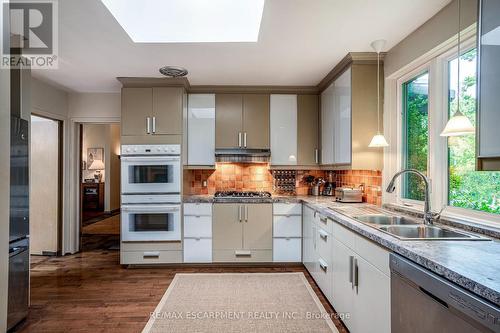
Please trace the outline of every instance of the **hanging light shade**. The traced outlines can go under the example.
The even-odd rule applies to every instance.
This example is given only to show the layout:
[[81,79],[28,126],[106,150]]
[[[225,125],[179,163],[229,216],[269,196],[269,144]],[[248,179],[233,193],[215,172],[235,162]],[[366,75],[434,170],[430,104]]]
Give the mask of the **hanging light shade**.
[[389,145],[383,134],[381,134],[380,129],[380,77],[379,79],[380,73],[380,53],[385,45],[386,41],[384,40],[376,40],[370,44],[377,54],[377,133],[372,139],[368,147],[373,148],[387,147]]
[[461,2],[462,1],[458,0],[458,23],[457,46],[457,110],[453,116],[449,119],[444,129],[440,135],[444,137],[461,136],[475,133],[475,129],[471,122],[460,110],[460,58],[461,54],[460,49],[461,45],[461,21],[460,17],[461,13]]

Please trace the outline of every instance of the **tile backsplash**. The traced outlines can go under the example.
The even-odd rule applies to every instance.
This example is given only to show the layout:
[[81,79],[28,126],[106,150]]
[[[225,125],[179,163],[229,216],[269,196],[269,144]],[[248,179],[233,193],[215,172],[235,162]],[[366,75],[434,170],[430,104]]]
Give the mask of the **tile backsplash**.
[[[267,164],[217,163],[215,170],[184,170],[184,193],[192,195],[213,194],[217,191],[231,190],[244,191],[266,191],[273,192],[273,179],[272,172]],[[364,190],[363,201],[381,206],[382,191],[381,193],[382,177],[381,171],[361,170],[341,170],[334,172],[337,187],[343,186],[356,187],[364,184]],[[328,172],[321,170],[297,170],[296,181],[296,195],[307,195],[310,187],[303,180],[304,176],[310,175],[326,179]]]

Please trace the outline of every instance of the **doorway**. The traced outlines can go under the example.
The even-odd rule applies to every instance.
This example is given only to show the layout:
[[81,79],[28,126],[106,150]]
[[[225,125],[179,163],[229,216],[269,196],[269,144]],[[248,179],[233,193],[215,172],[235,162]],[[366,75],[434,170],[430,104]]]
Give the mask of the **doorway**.
[[[62,121],[33,114],[31,118],[30,166],[30,254],[36,256],[53,256],[62,254],[62,178],[63,169],[62,158],[63,130]],[[38,260],[35,256],[32,260]]]
[[84,123],[79,125],[80,138],[79,142],[81,166],[79,171],[80,177],[80,251],[90,251],[100,249],[119,249],[120,237],[120,136],[120,123]]

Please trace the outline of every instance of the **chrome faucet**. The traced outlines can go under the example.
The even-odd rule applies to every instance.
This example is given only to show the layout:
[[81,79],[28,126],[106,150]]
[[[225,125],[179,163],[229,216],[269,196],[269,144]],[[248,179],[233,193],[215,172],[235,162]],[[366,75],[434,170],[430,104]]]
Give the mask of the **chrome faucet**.
[[424,223],[428,225],[432,225],[434,216],[431,210],[430,199],[430,183],[428,178],[421,172],[417,170],[413,169],[405,169],[400,171],[394,175],[387,188],[385,192],[393,193],[395,189],[395,180],[401,175],[405,173],[412,173],[418,175],[424,182],[425,187],[424,208]]

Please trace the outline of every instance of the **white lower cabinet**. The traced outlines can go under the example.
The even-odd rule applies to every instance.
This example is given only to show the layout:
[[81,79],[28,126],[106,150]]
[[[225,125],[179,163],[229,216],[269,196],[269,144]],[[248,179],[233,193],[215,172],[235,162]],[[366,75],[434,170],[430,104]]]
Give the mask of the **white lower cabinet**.
[[351,333],[353,330],[353,274],[353,260],[355,255],[353,251],[348,248],[341,242],[334,238],[333,243],[333,258],[332,262],[334,267],[333,272],[333,287],[332,304],[338,313],[345,318],[344,323]]
[[302,242],[301,238],[273,238],[273,262],[301,262],[301,242]]
[[302,220],[301,203],[273,203],[273,262],[302,262]]
[[185,263],[208,263],[212,262],[212,204],[208,203],[186,203],[184,206],[184,216],[183,220],[184,228],[184,239],[183,258]]

